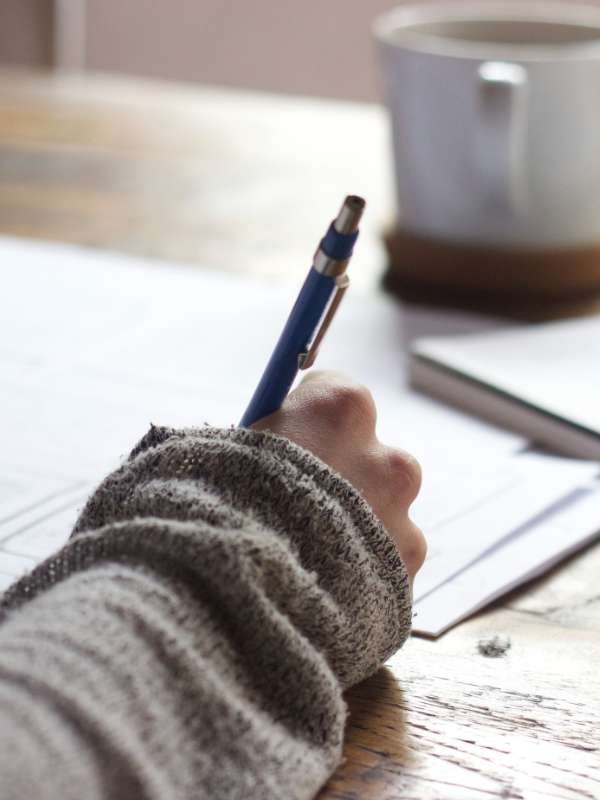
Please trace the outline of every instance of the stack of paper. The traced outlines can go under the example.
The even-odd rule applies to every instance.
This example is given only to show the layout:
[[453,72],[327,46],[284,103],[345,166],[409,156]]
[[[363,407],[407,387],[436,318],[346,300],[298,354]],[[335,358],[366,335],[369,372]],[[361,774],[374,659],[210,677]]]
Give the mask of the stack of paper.
[[409,372],[412,385],[444,401],[492,422],[531,436],[550,449],[573,457],[600,460],[600,383],[598,370],[594,368],[600,361],[600,314],[581,318],[533,325],[513,326],[508,329],[456,336],[421,337],[411,346]]
[[[4,290],[0,296],[0,398],[5,433],[0,456],[0,590],[66,540],[78,510],[94,484],[126,454],[151,423],[177,426],[237,423],[262,370],[298,288],[213,273],[66,247],[0,239],[0,256],[6,265]],[[345,370],[372,389],[379,408],[378,434],[382,440],[413,452],[423,465],[424,485],[412,514],[429,539],[429,557],[415,584],[415,630],[435,636],[481,606],[596,537],[600,528],[600,491],[593,482],[598,465],[528,452],[526,440],[410,391],[405,378],[405,343],[427,324],[427,314],[406,313],[384,296],[349,294],[321,351],[318,367]],[[450,315],[444,319],[454,332],[492,323]]]

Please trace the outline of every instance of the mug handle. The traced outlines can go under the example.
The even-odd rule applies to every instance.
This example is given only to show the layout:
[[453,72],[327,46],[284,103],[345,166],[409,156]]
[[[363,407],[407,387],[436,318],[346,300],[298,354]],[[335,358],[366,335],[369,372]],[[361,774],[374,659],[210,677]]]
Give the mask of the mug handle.
[[523,209],[525,203],[524,148],[527,122],[526,113],[527,74],[525,68],[519,65],[501,61],[488,61],[481,64],[478,69],[478,83],[479,117],[476,133],[477,140],[475,150],[478,171],[481,182],[481,192],[486,206],[500,212],[515,214]]

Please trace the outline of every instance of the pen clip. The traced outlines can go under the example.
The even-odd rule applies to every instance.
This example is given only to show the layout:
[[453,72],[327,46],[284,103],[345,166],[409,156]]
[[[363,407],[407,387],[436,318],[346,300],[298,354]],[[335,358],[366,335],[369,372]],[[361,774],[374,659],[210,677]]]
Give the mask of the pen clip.
[[343,297],[350,283],[348,276],[345,273],[335,278],[336,290],[330,303],[323,317],[318,331],[307,351],[300,353],[298,357],[298,367],[301,371],[307,369],[313,365],[316,359],[322,341],[333,319]]

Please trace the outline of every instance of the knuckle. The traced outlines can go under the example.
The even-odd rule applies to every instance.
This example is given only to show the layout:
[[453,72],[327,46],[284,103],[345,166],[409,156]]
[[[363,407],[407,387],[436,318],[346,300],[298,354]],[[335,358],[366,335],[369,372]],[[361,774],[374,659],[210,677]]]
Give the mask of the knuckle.
[[417,460],[410,454],[400,450],[392,449],[388,449],[387,456],[390,479],[396,493],[399,491],[406,500],[410,503],[417,497],[421,486],[422,478],[421,468]]
[[405,564],[409,576],[414,577],[423,564],[427,554],[427,542],[423,533],[420,528],[411,523],[411,533],[401,555]]
[[337,427],[359,427],[363,425],[374,428],[376,415],[374,402],[370,391],[365,387],[358,384],[344,383],[338,383],[327,388],[327,392],[322,392],[315,398],[316,412],[326,416]]
[[341,421],[355,425],[362,422],[374,427],[376,418],[376,412],[374,400],[369,390],[365,386],[348,384],[340,384],[331,391],[331,401],[337,416]]

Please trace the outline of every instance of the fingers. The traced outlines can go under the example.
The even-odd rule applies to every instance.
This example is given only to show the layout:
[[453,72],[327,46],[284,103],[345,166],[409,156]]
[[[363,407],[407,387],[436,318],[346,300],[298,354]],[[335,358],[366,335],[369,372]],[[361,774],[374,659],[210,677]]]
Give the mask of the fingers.
[[421,470],[417,461],[409,453],[380,444],[375,434],[377,416],[374,400],[369,390],[340,373],[311,371],[288,397],[281,409],[252,426],[261,429],[267,429],[287,437],[311,451],[347,479],[363,496],[395,541],[411,580],[424,561],[426,550],[425,538],[420,530],[409,520],[408,512],[421,487]]
[[420,528],[407,518],[404,519],[400,528],[389,531],[395,541],[402,559],[405,565],[411,584],[416,574],[423,564],[425,560],[427,552],[427,543],[424,535]]
[[419,464],[413,456],[401,450],[387,448],[388,506],[383,514],[382,519],[398,548],[411,582],[424,562],[427,551],[427,544],[423,532],[408,517],[409,508],[418,495],[422,481],[422,472]]
[[422,532],[409,518],[409,509],[419,492],[421,485],[421,468],[415,458],[406,452],[378,443],[367,459],[363,459],[363,467],[361,471],[361,492],[393,539],[405,564],[411,583],[425,559],[427,549],[425,537]]
[[327,425],[332,431],[336,431],[340,434],[353,432],[355,435],[374,436],[377,416],[375,403],[369,389],[338,372],[311,371],[287,398],[285,406],[298,412],[305,410],[323,425]]
[[401,505],[408,509],[418,495],[422,484],[422,473],[420,465],[414,457],[405,451],[384,446],[385,454],[386,482],[395,501],[400,501]]
[[[288,407],[295,410],[304,408],[317,418],[327,421],[332,427],[340,430],[346,430],[353,436],[368,433],[374,437],[377,418],[377,411],[372,394],[366,387],[337,372],[323,372],[313,371],[306,376],[298,387],[291,393],[286,401]],[[381,483],[388,486],[395,499],[401,498],[403,504],[408,508],[419,493],[422,478],[420,465],[414,457],[405,451],[381,445],[381,449],[375,453],[375,458],[380,462],[379,467]]]

